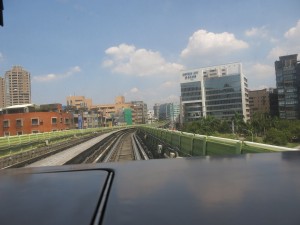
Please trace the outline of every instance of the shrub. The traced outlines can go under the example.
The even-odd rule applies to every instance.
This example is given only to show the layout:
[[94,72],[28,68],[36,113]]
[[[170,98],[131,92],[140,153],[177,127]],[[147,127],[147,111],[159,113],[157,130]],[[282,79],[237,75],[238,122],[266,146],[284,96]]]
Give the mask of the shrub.
[[272,144],[284,146],[288,143],[288,139],[285,132],[283,131],[278,130],[274,128],[271,128],[266,134],[266,136],[264,140],[264,142]]

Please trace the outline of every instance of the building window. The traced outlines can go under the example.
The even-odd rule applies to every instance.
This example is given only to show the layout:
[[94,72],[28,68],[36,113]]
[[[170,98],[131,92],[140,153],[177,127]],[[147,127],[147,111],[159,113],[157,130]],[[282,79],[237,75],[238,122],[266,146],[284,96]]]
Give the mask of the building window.
[[4,132],[4,136],[7,136],[5,137],[10,136],[10,133],[8,132]]
[[35,134],[40,132],[37,130],[32,130],[32,134]]
[[4,120],[3,123],[3,127],[6,128],[10,127],[10,120]]
[[23,131],[19,131],[18,130],[17,135],[23,135]]
[[52,125],[53,124],[57,124],[57,117],[52,117],[51,120]]
[[23,120],[21,119],[16,119],[16,127],[22,127],[23,125]]
[[32,118],[31,120],[31,124],[35,126],[39,125],[39,119],[37,118]]
[[69,124],[69,118],[65,118],[65,124]]
[[60,123],[63,123],[63,118],[60,118]]

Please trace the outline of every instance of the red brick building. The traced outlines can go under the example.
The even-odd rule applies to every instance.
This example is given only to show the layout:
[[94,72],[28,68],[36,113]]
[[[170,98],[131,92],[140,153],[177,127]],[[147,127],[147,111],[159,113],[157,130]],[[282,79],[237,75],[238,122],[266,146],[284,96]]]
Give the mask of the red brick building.
[[12,106],[2,109],[2,113],[0,115],[0,136],[7,136],[47,132],[65,130],[74,128],[73,115],[70,113],[63,111],[61,104],[41,105],[40,107],[30,104],[22,105]]

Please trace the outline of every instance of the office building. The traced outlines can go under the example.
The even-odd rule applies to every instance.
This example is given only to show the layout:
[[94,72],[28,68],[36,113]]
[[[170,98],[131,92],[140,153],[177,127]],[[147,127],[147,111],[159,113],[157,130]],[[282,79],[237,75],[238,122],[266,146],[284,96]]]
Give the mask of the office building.
[[277,97],[278,97],[277,93],[277,89],[272,88],[266,89],[267,88],[260,90],[255,90],[249,91],[249,97],[250,115],[251,119],[255,113],[263,114],[267,114],[271,116],[278,116],[278,102]]
[[161,120],[165,120],[174,121],[178,120],[180,112],[180,105],[175,103],[163,103],[165,104],[160,104],[158,108],[158,119]]
[[184,122],[196,120],[202,117],[211,116],[218,118],[231,120],[236,113],[242,115],[246,121],[250,117],[247,78],[244,76],[241,63],[232,63],[228,64],[183,71],[182,71],[180,75],[181,94],[182,114],[182,118]]
[[154,118],[159,119],[159,109],[160,105],[156,103],[153,107],[153,109],[154,113],[153,111],[154,115],[153,113]]
[[180,104],[176,103],[172,103],[171,114],[171,120],[174,121],[179,121],[180,111]]
[[275,61],[276,81],[277,88],[278,92],[279,116],[280,118],[285,119],[300,119],[300,63],[297,59],[297,53],[292,55],[280,56],[279,61]]
[[21,66],[13,66],[11,70],[7,71],[5,74],[5,105],[8,106],[18,105],[25,104],[30,104],[31,102],[31,84],[30,73],[22,68]]
[[279,117],[279,113],[278,96],[278,90],[275,88],[269,88],[269,93],[270,109],[270,116],[275,117]]

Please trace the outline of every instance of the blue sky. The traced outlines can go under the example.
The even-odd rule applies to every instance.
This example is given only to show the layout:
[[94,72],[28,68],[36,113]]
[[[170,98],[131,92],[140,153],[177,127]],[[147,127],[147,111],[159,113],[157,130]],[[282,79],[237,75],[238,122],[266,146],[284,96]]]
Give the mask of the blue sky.
[[93,99],[94,104],[112,103],[117,95],[124,95],[127,101],[136,100],[144,100],[150,107],[155,103],[178,101],[180,93],[179,76],[180,70],[241,61],[251,89],[275,86],[274,63],[280,55],[300,53],[300,1],[294,0],[271,1],[267,0],[240,1],[226,0],[221,1],[181,0],[127,0],[85,0],[4,0],[4,27],[0,27],[0,73],[1,77],[14,65],[21,65],[32,74],[32,101],[37,104],[58,102],[65,104],[67,95],[83,95]]

